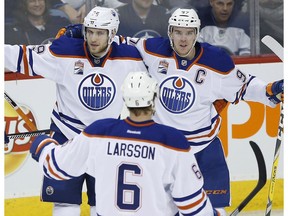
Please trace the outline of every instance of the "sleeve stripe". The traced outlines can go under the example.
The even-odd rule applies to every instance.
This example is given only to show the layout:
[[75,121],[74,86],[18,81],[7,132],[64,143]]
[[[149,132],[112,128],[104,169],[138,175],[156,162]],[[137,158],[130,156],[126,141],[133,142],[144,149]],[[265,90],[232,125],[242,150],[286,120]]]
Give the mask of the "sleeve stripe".
[[56,177],[58,178],[56,179],[64,180],[66,180],[54,172],[52,168],[51,169],[50,161],[50,157],[48,154],[46,157],[47,165],[49,166],[47,167],[50,173]]
[[185,136],[190,135],[196,135],[201,133],[204,134],[204,133],[207,134],[207,131],[211,131],[211,129],[215,123],[218,118],[219,118],[219,114],[217,114],[211,119],[211,123],[210,125],[203,128],[198,129],[193,131],[186,131],[180,130]]
[[181,210],[185,210],[190,209],[198,205],[206,198],[204,190],[202,193],[202,197],[200,199],[195,202],[185,206],[179,206],[177,207]]
[[45,139],[42,141],[40,143],[37,147],[36,151],[34,152],[37,154],[48,144],[53,143],[57,145],[59,144],[53,139],[52,138],[48,139],[50,138],[46,139]]
[[56,160],[55,155],[55,148],[54,150],[53,148],[52,153],[51,155],[53,164],[57,172],[58,172],[67,177],[71,178],[75,178],[75,176],[72,176],[66,173],[66,172],[59,168],[59,167]]
[[33,76],[39,75],[35,73],[33,67],[33,58],[32,51],[33,53],[32,49],[29,49],[29,63],[32,73]]
[[242,100],[244,100],[244,97],[246,93],[247,88],[252,80],[256,77],[255,76],[251,76],[250,80],[245,84],[245,89],[242,94],[241,97]]
[[195,139],[197,139],[207,137],[212,137],[212,135],[214,135],[216,130],[218,131],[217,129],[219,128],[221,120],[220,118],[217,118],[216,122],[213,129],[207,134],[199,136],[195,136],[195,137],[188,138],[188,141]]
[[207,201],[206,199],[202,206],[195,211],[190,213],[186,213],[186,214],[182,212],[180,213],[184,216],[193,216],[198,215],[198,213],[202,211],[204,207],[205,209]]
[[23,55],[23,50],[21,46],[19,46],[19,54],[17,64],[17,72],[20,72],[21,70],[21,63]]
[[25,75],[29,75],[28,61],[27,56],[27,49],[25,45],[23,47],[23,59],[24,69],[24,73]]
[[47,170],[46,166],[43,166],[43,169],[45,176],[51,179],[53,179],[49,174]]
[[182,202],[193,198],[201,194],[202,193],[202,189],[199,190],[193,194],[190,195],[185,197],[179,198],[174,198],[172,199],[176,202]]

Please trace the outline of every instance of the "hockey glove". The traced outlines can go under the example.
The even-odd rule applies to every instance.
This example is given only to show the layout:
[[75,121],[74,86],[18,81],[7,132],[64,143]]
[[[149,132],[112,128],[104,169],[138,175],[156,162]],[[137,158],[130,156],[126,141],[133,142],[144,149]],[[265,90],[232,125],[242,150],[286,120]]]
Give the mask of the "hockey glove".
[[283,80],[276,81],[272,83],[269,83],[266,87],[266,95],[269,99],[271,101],[275,104],[277,104],[281,102],[283,102],[284,98],[284,80],[282,79]]
[[30,151],[32,158],[38,162],[42,152],[45,147],[51,144],[55,144],[58,145],[58,142],[50,137],[46,135],[40,135],[33,141],[31,146]]
[[64,35],[65,35],[70,38],[83,38],[82,29],[82,24],[71,24],[69,25],[64,27],[59,30],[55,38],[57,39],[58,38]]

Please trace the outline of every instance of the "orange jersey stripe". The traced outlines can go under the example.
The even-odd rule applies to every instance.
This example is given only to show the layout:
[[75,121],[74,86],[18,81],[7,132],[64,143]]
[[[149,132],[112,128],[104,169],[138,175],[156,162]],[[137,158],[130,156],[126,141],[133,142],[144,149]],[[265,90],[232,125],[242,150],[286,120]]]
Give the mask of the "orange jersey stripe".
[[204,200],[206,196],[205,197],[205,193],[203,190],[202,195],[202,197],[198,200],[195,202],[185,206],[179,206],[177,207],[181,210],[186,210],[194,207],[198,205]]
[[192,147],[186,148],[188,149],[183,149],[175,148],[171,146],[168,146],[162,143],[157,142],[149,140],[142,140],[133,138],[121,137],[112,136],[102,135],[94,135],[83,132],[82,131],[83,135],[84,135],[91,138],[106,138],[115,139],[124,140],[122,139],[128,140],[140,142],[154,144],[162,146],[166,148],[171,149],[176,151],[185,152],[189,152],[191,148]]
[[62,180],[66,180],[65,179],[61,177],[53,171],[53,170],[50,165],[50,157],[48,154],[46,157],[46,160],[48,164],[48,168],[49,172],[53,174],[53,175]]

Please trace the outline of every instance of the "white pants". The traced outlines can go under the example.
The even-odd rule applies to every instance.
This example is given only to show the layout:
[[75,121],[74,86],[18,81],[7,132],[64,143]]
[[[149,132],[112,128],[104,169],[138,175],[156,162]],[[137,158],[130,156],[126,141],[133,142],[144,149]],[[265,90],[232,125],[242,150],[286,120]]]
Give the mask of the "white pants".
[[[53,212],[52,216],[80,216],[80,205],[74,204],[58,203],[54,203]],[[90,209],[90,216],[95,216],[96,214],[96,208],[95,206],[91,206]]]

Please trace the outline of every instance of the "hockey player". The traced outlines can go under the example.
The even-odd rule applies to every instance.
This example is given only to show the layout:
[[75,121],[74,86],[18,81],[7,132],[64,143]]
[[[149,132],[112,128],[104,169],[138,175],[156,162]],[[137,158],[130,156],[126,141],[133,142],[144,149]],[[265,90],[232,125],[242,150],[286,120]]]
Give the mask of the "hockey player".
[[[225,106],[228,101],[235,105],[242,100],[259,102],[272,107],[281,102],[283,94],[283,80],[278,81],[268,84],[254,76],[246,74],[235,66],[230,56],[223,50],[209,44],[197,42],[200,26],[200,21],[196,12],[192,9],[177,9],[171,16],[169,20],[168,33],[169,38],[153,38],[145,39],[121,38],[122,42],[126,42],[137,47],[141,54],[150,74],[159,82],[159,96],[155,103],[156,113],[154,117],[154,121],[179,129],[185,135],[196,154],[197,161],[204,177],[204,187],[206,191],[222,191],[226,193],[212,193],[208,194],[213,206],[219,208],[223,215],[225,212],[224,208],[230,205],[230,183],[229,172],[220,140],[218,136],[221,124],[221,116],[219,115],[222,105],[216,111],[215,101],[221,100]],[[71,37],[81,37],[81,35],[71,33],[78,28],[76,27],[70,29]]]
[[226,214],[224,208],[230,205],[230,185],[229,172],[223,151],[220,139],[218,138],[221,122],[221,118],[213,104],[216,100],[223,99],[237,105],[239,100],[254,101],[259,102],[272,107],[281,101],[281,96],[283,93],[283,80],[268,84],[259,79],[254,76],[248,75],[243,72],[235,66],[230,56],[225,51],[205,43],[200,43],[196,42],[199,35],[200,23],[196,12],[192,9],[177,9],[172,15],[169,20],[168,35],[170,39],[156,38],[135,40],[131,40],[140,52],[146,65],[148,66],[149,73],[159,82],[159,100],[156,101],[156,108],[155,121],[178,129],[183,132],[190,143],[196,154],[196,158],[205,180],[204,187],[206,191],[226,191],[226,193],[211,193],[209,196],[213,206],[221,209],[222,214]]
[[[60,145],[81,132],[84,128],[95,120],[109,117],[118,118],[122,110],[123,102],[120,88],[128,72],[138,70],[146,70],[139,53],[135,47],[129,46],[124,44],[118,45],[112,41],[118,29],[119,23],[118,15],[114,9],[94,7],[85,18],[83,26],[84,39],[76,39],[65,36],[58,38],[50,45],[27,46],[23,45],[5,45],[5,66],[6,70],[13,71],[31,76],[40,75],[55,82],[56,84],[56,97],[57,101],[52,114],[52,122],[51,126],[52,136]],[[82,187],[84,179],[86,179],[89,200],[88,204],[95,207],[94,184],[94,178],[85,174],[69,181],[56,181],[45,177],[42,190],[42,200],[48,202],[54,202],[53,216],[80,216],[80,205],[82,201]],[[95,215],[92,210],[90,215]]]
[[128,75],[123,84],[123,98],[131,116],[121,120],[109,118],[96,121],[91,124],[80,134],[60,147],[57,142],[46,135],[39,136],[33,143],[30,150],[32,157],[36,160],[47,177],[62,180],[72,179],[86,172],[95,178],[96,198],[97,202],[95,215],[126,215],[141,216],[145,215],[170,216],[178,215],[178,210],[185,215],[211,216],[219,214],[213,209],[208,197],[203,188],[203,178],[189,144],[182,133],[173,128],[155,123],[151,118],[154,112],[154,100],[157,90],[157,82],[145,72],[133,72]]

